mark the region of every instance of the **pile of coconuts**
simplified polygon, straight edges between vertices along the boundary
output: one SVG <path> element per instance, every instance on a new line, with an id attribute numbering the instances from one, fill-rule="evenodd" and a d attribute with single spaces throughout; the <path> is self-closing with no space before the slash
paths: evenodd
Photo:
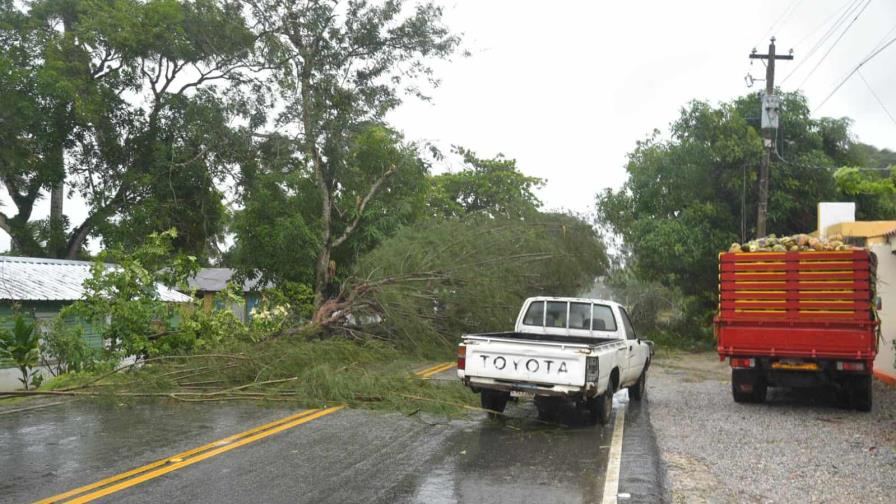
<path id="1" fill-rule="evenodd" d="M 733 243 L 727 252 L 775 252 L 798 251 L 836 251 L 853 250 L 858 248 L 844 243 L 842 236 L 838 234 L 825 238 L 812 237 L 806 234 L 801 234 L 779 237 L 773 234 L 766 237 L 753 240 L 743 244 Z"/>

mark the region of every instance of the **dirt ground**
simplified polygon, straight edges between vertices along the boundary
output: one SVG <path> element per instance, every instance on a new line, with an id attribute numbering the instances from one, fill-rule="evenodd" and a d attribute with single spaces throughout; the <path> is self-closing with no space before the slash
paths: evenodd
<path id="1" fill-rule="evenodd" d="M 868 414 L 838 408 L 832 390 L 817 389 L 807 390 L 771 389 L 766 404 L 736 404 L 731 397 L 728 365 L 712 353 L 683 354 L 659 358 L 652 368 L 648 393 L 652 420 L 666 471 L 667 499 L 673 503 L 758 502 L 892 502 L 896 493 L 896 389 L 875 382 L 873 410 Z"/>

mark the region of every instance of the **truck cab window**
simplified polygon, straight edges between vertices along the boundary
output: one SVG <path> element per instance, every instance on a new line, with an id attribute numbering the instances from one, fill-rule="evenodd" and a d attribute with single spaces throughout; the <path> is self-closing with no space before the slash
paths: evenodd
<path id="1" fill-rule="evenodd" d="M 523 322 L 524 325 L 535 326 L 542 326 L 544 322 L 544 301 L 538 301 L 531 303 L 524 317 Z"/>
<path id="2" fill-rule="evenodd" d="M 636 335 L 630 320 L 628 316 L 626 311 L 620 306 L 620 311 L 622 319 L 623 326 L 627 339 L 631 340 L 636 339 Z"/>
<path id="3" fill-rule="evenodd" d="M 546 308 L 545 327 L 550 328 L 566 328 L 567 314 L 567 302 L 547 302 Z"/>
<path id="4" fill-rule="evenodd" d="M 617 325 L 612 311 L 610 307 L 605 305 L 593 304 L 592 322 L 592 330 L 599 331 L 606 331 L 613 332 L 617 330 Z"/>
<path id="5" fill-rule="evenodd" d="M 591 303 L 584 303 L 572 302 L 570 303 L 569 320 L 569 328 L 571 329 L 590 330 L 591 314 Z"/>

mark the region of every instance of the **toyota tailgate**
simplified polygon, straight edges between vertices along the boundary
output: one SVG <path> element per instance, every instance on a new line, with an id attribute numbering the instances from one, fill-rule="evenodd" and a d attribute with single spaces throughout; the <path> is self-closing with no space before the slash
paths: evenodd
<path id="1" fill-rule="evenodd" d="M 590 350 L 587 345 L 574 345 L 532 341 L 520 342 L 505 340 L 484 339 L 480 340 L 471 338 L 466 341 L 466 359 L 465 376 L 472 379 L 479 378 L 487 378 L 501 381 L 574 386 L 583 386 L 585 382 L 586 357 Z"/>

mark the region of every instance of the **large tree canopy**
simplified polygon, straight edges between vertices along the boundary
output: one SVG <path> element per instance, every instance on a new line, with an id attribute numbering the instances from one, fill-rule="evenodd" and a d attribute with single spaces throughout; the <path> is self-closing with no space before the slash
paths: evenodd
<path id="1" fill-rule="evenodd" d="M 755 223 L 757 167 L 763 141 L 758 128 L 759 101 L 755 94 L 717 105 L 696 101 L 685 107 L 666 135 L 656 132 L 645 140 L 637 143 L 627 162 L 628 179 L 620 191 L 606 190 L 597 196 L 598 223 L 621 240 L 627 265 L 641 278 L 659 281 L 678 290 L 689 298 L 694 321 L 705 322 L 715 303 L 717 276 L 716 256 L 733 242 L 753 238 Z M 777 152 L 770 171 L 769 231 L 781 235 L 815 230 L 817 201 L 835 200 L 843 195 L 833 174 L 837 167 L 862 163 L 862 148 L 857 148 L 850 135 L 848 119 L 812 119 L 804 98 L 800 94 L 784 93 Z M 890 218 L 894 216 L 865 213 L 868 218 Z"/>
<path id="2" fill-rule="evenodd" d="M 367 142 L 363 136 L 367 124 L 383 124 L 386 113 L 398 105 L 406 94 L 422 96 L 421 83 L 437 85 L 429 65 L 434 60 L 449 57 L 457 47 L 458 39 L 442 24 L 442 9 L 428 2 L 407 10 L 400 0 L 388 0 L 377 5 L 363 1 L 282 2 L 278 0 L 250 0 L 253 18 L 258 21 L 267 57 L 272 66 L 282 99 L 282 111 L 274 118 L 275 133 L 266 137 L 288 137 L 293 139 L 289 152 L 293 161 L 282 166 L 308 173 L 317 193 L 304 195 L 318 201 L 314 225 L 314 281 L 317 303 L 323 301 L 335 275 L 334 260 L 342 248 L 352 248 L 351 241 L 363 230 L 370 215 L 381 212 L 383 196 L 394 189 L 404 156 L 387 153 L 392 147 L 381 141 Z M 373 156 L 377 162 L 366 163 L 357 156 Z M 358 141 L 366 142 L 372 153 L 356 145 Z"/>
<path id="3" fill-rule="evenodd" d="M 286 138 L 274 137 L 264 143 L 257 162 L 244 165 L 242 185 L 244 207 L 234 213 L 232 228 L 236 241 L 227 260 L 248 275 L 256 274 L 273 283 L 298 282 L 313 286 L 316 278 L 315 261 L 325 245 L 326 234 L 321 216 L 321 198 L 313 171 L 293 150 L 295 144 Z M 398 134 L 380 125 L 368 124 L 348 138 L 344 161 L 338 169 L 345 174 L 339 191 L 332 195 L 333 215 L 331 231 L 348 237 L 333 249 L 330 258 L 340 271 L 329 281 L 345 277 L 357 257 L 368 251 L 400 227 L 417 219 L 424 211 L 428 168 L 418 156 L 415 146 L 404 142 Z M 392 173 L 377 197 L 365 201 L 371 186 L 386 170 Z M 346 232 L 355 221 L 356 230 Z"/>
<path id="4" fill-rule="evenodd" d="M 0 85 L 4 90 L 0 126 L 0 176 L 18 212 L 14 215 L 0 214 L 0 225 L 10 236 L 18 253 L 70 257 L 77 255 L 89 236 L 99 236 L 118 243 L 173 226 L 185 229 L 178 239 L 180 247 L 199 253 L 207 252 L 207 244 L 222 231 L 221 197 L 213 182 L 224 177 L 233 165 L 228 153 L 233 147 L 230 125 L 235 113 L 230 97 L 215 86 L 222 84 L 234 85 L 249 82 L 245 71 L 258 68 L 251 59 L 256 37 L 246 25 L 240 3 L 223 0 L 108 0 L 38 0 L 22 2 L 0 1 Z M 89 207 L 88 217 L 81 223 L 69 223 L 61 212 L 53 212 L 48 227 L 33 221 L 31 214 L 36 200 L 51 191 L 52 209 L 61 209 L 65 186 L 83 196 Z"/>
<path id="5" fill-rule="evenodd" d="M 473 213 L 481 213 L 494 217 L 523 217 L 536 213 L 542 204 L 532 190 L 542 186 L 545 182 L 539 178 L 527 176 L 519 171 L 516 166 L 516 160 L 499 155 L 491 159 L 480 158 L 474 152 L 457 146 L 454 151 L 462 156 L 464 167 L 461 171 L 444 173 L 432 178 L 432 191 L 428 202 L 434 215 L 448 217 L 458 217 Z"/>

